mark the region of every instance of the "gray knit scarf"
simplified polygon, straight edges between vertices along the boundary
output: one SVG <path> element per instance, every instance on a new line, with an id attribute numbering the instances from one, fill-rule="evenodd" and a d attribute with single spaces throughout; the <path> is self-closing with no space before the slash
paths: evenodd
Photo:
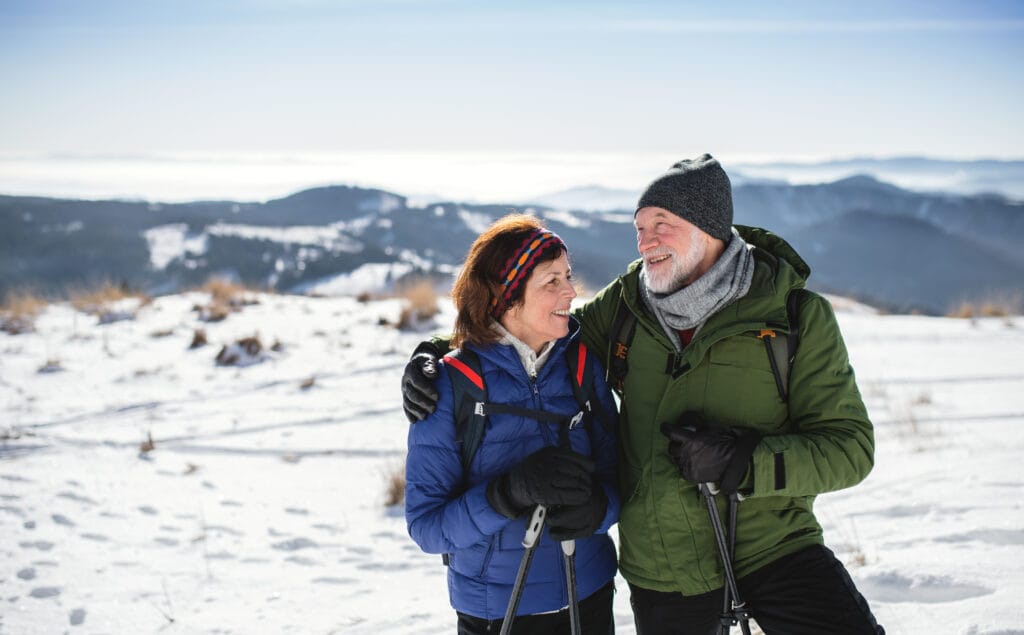
<path id="1" fill-rule="evenodd" d="M 709 270 L 688 286 L 669 294 L 654 293 L 647 288 L 646 273 L 643 269 L 640 275 L 642 295 L 678 351 L 683 348 L 678 331 L 701 327 L 708 318 L 729 304 L 747 293 L 751 285 L 754 267 L 754 261 L 750 246 L 732 229 L 733 237 L 720 257 Z"/>

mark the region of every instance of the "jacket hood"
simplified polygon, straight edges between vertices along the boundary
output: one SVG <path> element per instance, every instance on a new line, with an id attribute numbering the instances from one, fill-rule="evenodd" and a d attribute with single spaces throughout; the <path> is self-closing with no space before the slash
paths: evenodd
<path id="1" fill-rule="evenodd" d="M 750 244 L 769 253 L 779 259 L 786 261 L 800 278 L 806 281 L 811 273 L 810 267 L 788 242 L 776 234 L 761 228 L 739 225 L 735 225 L 740 237 Z"/>

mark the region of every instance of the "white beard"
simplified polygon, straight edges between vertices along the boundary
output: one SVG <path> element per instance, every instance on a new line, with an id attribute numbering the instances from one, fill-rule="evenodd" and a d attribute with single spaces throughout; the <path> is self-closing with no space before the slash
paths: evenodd
<path id="1" fill-rule="evenodd" d="M 695 227 L 690 237 L 690 248 L 681 256 L 671 249 L 665 248 L 660 248 L 644 254 L 646 286 L 653 293 L 665 294 L 674 292 L 681 289 L 698 268 L 706 253 L 707 243 L 699 237 L 700 230 Z M 671 264 L 668 269 L 653 273 L 646 265 L 646 258 L 669 255 Z"/>

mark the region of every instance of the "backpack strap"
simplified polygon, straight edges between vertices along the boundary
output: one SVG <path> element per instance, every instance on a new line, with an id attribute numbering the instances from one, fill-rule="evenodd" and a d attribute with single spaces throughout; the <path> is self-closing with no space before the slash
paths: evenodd
<path id="1" fill-rule="evenodd" d="M 623 392 L 623 384 L 628 371 L 628 352 L 635 334 L 636 326 L 636 317 L 620 296 L 617 304 L 615 316 L 612 324 L 609 357 L 606 373 L 606 379 L 613 389 L 621 396 Z"/>
<path id="2" fill-rule="evenodd" d="M 765 344 L 769 362 L 776 384 L 780 398 L 784 401 L 788 401 L 790 371 L 795 358 L 800 336 L 799 313 L 800 305 L 807 294 L 805 289 L 794 289 L 788 294 L 786 303 L 787 317 L 789 324 L 789 330 L 785 339 L 779 338 L 773 329 L 764 329 L 760 332 L 759 336 Z"/>
<path id="3" fill-rule="evenodd" d="M 601 403 L 594 395 L 594 363 L 585 344 L 578 340 L 574 340 L 569 345 L 565 353 L 571 376 L 571 384 L 575 398 L 583 413 L 588 414 L 593 418 L 598 420 L 607 432 L 612 432 L 614 428 L 614 419 L 606 412 Z"/>
<path id="4" fill-rule="evenodd" d="M 445 363 L 456 372 L 449 373 L 452 383 L 455 408 L 456 441 L 461 447 L 461 458 L 463 470 L 468 471 L 486 431 L 486 419 L 487 415 L 504 414 L 520 416 L 535 420 L 558 424 L 564 442 L 568 442 L 568 431 L 580 424 L 585 415 L 592 413 L 591 404 L 596 401 L 589 398 L 593 391 L 593 373 L 592 364 L 587 364 L 588 354 L 581 343 L 577 348 L 575 341 L 566 351 L 572 376 L 573 393 L 582 410 L 573 415 L 566 415 L 508 404 L 489 403 L 479 357 L 473 350 L 461 349 L 444 356 Z"/>
<path id="5" fill-rule="evenodd" d="M 460 349 L 450 353 L 443 358 L 448 365 L 457 372 L 449 373 L 453 389 L 455 409 L 456 443 L 460 444 L 463 470 L 468 468 L 482 440 L 486 424 L 484 408 L 487 398 L 479 356 L 473 350 Z"/>

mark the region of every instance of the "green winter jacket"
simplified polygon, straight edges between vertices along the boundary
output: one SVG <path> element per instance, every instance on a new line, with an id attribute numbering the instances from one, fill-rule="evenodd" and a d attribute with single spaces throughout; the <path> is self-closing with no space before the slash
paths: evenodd
<path id="1" fill-rule="evenodd" d="M 621 570 L 627 581 L 643 588 L 694 595 L 723 587 L 723 574 L 707 512 L 694 484 L 682 479 L 667 454 L 667 441 L 658 428 L 689 410 L 699 412 L 707 424 L 752 427 L 763 434 L 741 490 L 750 494 L 738 507 L 735 571 L 739 578 L 789 553 L 823 542 L 822 530 L 813 513 L 815 495 L 848 487 L 864 479 L 873 466 L 874 435 L 829 301 L 813 293 L 804 293 L 799 310 L 800 339 L 790 374 L 788 403 L 780 398 L 764 342 L 757 336 L 768 327 L 782 337 L 789 331 L 785 300 L 790 291 L 803 287 L 810 268 L 784 240 L 764 230 L 737 226 L 743 239 L 754 246 L 755 268 L 750 292 L 711 317 L 667 369 L 674 347 L 642 300 L 639 292 L 641 261 L 633 262 L 626 272 L 575 313 L 581 323 L 584 342 L 608 364 L 612 324 L 620 299 L 637 317 L 636 333 L 629 349 L 621 406 L 619 478 L 623 503 L 619 524 Z M 724 496 L 717 497 L 724 513 Z"/>

